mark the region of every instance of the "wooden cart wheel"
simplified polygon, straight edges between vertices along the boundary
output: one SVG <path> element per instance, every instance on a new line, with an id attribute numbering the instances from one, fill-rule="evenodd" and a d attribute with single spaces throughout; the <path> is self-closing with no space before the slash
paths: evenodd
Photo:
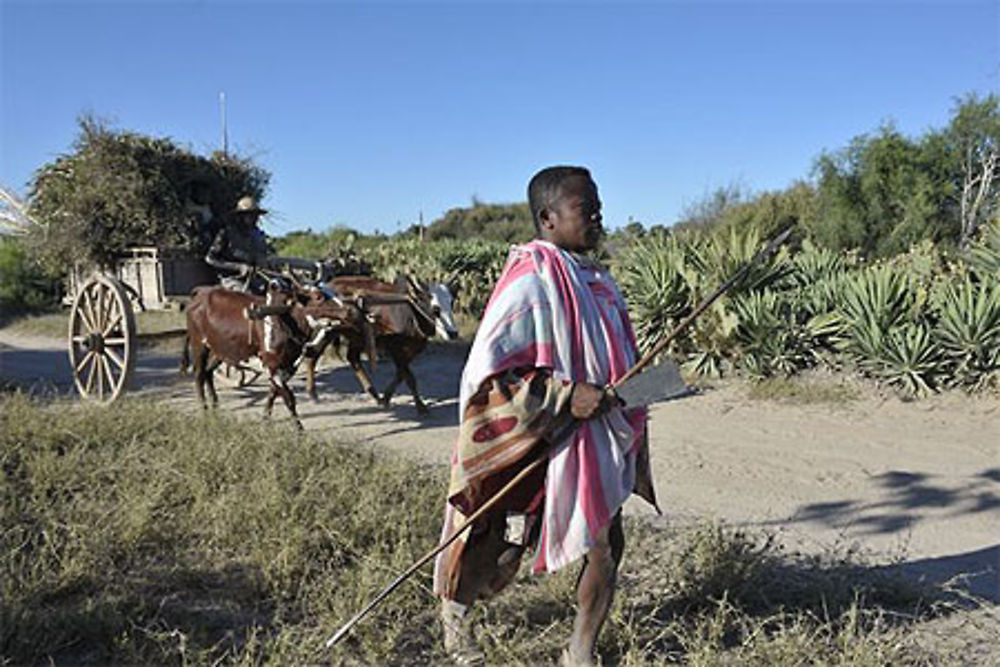
<path id="1" fill-rule="evenodd" d="M 129 385 L 134 371 L 137 346 L 135 319 L 127 292 L 117 280 L 100 275 L 94 275 L 84 283 L 74 300 L 70 315 L 69 330 L 69 357 L 76 387 L 82 397 L 104 403 L 115 401 Z"/>

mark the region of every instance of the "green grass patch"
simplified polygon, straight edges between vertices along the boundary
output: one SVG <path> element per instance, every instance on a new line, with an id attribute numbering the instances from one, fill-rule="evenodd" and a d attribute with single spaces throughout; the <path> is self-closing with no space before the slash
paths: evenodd
<path id="1" fill-rule="evenodd" d="M 66 339 L 68 335 L 68 326 L 69 310 L 54 309 L 47 312 L 10 317 L 0 321 L 0 325 L 5 331 L 19 335 Z"/>
<path id="2" fill-rule="evenodd" d="M 747 390 L 748 397 L 754 400 L 768 400 L 801 405 L 808 404 L 846 404 L 858 399 L 861 395 L 857 388 L 844 381 L 832 379 L 817 379 L 792 376 L 794 377 L 772 377 L 760 380 L 751 381 Z"/>
<path id="3" fill-rule="evenodd" d="M 44 313 L 15 317 L 2 324 L 4 330 L 16 335 L 40 337 L 58 340 L 66 340 L 68 336 L 69 317 L 70 313 L 68 308 Z M 177 331 L 186 328 L 186 319 L 183 311 L 143 311 L 135 313 L 137 333 L 141 336 L 147 334 L 154 336 L 168 332 Z M 145 346 L 170 347 L 179 349 L 179 337 L 144 341 L 139 341 Z"/>
<path id="4" fill-rule="evenodd" d="M 179 412 L 133 397 L 111 409 L 61 402 L 43 405 L 16 394 L 0 401 L 0 655 L 9 663 L 184 664 L 430 664 L 444 661 L 429 567 L 401 587 L 329 654 L 322 642 L 400 572 L 433 546 L 439 536 L 446 471 L 383 456 L 274 424 L 238 420 L 224 414 Z M 910 665 L 936 661 L 907 640 L 914 626 L 936 608 L 935 595 L 847 559 L 799 557 L 783 553 L 769 538 L 712 524 L 676 530 L 628 520 L 628 542 L 619 595 L 599 647 L 607 663 Z M 521 576 L 503 596 L 477 607 L 478 636 L 492 664 L 551 664 L 571 632 L 576 567 L 548 577 Z"/>

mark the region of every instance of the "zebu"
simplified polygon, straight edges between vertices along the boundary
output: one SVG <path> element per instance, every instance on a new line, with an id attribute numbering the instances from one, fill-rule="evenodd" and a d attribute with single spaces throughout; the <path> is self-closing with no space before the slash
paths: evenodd
<path id="1" fill-rule="evenodd" d="M 187 313 L 187 340 L 193 356 L 194 379 L 199 400 L 206 408 L 205 391 L 206 386 L 213 406 L 219 403 L 213 380 L 213 371 L 221 362 L 238 365 L 253 357 L 258 357 L 269 375 L 270 390 L 265 406 L 265 416 L 270 416 L 275 399 L 279 394 L 300 428 L 295 399 L 288 383 L 312 340 L 324 340 L 331 331 L 343 334 L 356 331 L 359 339 L 364 341 L 367 324 L 362 313 L 356 306 L 339 301 L 314 299 L 307 305 L 300 303 L 294 291 L 279 281 L 272 280 L 264 298 L 216 286 L 195 288 Z"/>
<path id="2" fill-rule="evenodd" d="M 443 284 L 430 285 L 425 289 L 411 279 L 404 279 L 392 284 L 367 276 L 339 276 L 329 281 L 326 286 L 343 299 L 362 300 L 373 324 L 376 349 L 392 358 L 395 368 L 394 378 L 380 396 L 370 376 L 361 364 L 360 355 L 365 348 L 363 339 L 355 331 L 343 334 L 347 344 L 347 359 L 363 389 L 382 405 L 388 406 L 399 383 L 404 380 L 410 389 L 419 412 L 424 415 L 428 410 L 418 392 L 416 379 L 408 365 L 425 349 L 428 339 L 436 335 L 447 340 L 454 340 L 458 335 L 452 310 L 453 300 L 452 290 Z M 306 387 L 311 398 L 317 399 L 315 384 L 315 357 L 306 360 Z"/>

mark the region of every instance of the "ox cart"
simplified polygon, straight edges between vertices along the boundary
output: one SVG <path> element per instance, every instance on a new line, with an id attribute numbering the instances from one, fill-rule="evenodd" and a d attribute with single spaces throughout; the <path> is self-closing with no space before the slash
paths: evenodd
<path id="1" fill-rule="evenodd" d="M 219 283 L 219 274 L 202 259 L 184 253 L 150 247 L 136 247 L 119 257 L 110 269 L 76 268 L 70 272 L 67 294 L 71 294 L 68 337 L 69 356 L 75 387 L 83 399 L 104 403 L 114 402 L 128 389 L 133 376 L 140 342 L 185 335 L 185 328 L 149 334 L 138 335 L 135 312 L 147 310 L 182 310 L 189 300 L 192 289 L 201 285 L 210 285 Z M 323 277 L 324 268 L 322 264 L 291 258 L 275 258 L 270 265 L 277 273 L 315 280 Z"/>

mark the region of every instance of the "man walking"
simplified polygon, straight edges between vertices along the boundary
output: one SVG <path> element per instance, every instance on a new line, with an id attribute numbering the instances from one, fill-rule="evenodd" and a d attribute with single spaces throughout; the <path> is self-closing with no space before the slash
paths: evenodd
<path id="1" fill-rule="evenodd" d="M 544 454 L 549 462 L 523 481 L 494 508 L 437 557 L 434 590 L 441 596 L 446 650 L 459 663 L 470 664 L 483 661 L 467 620 L 472 603 L 497 593 L 513 579 L 525 549 L 536 548 L 534 570 L 552 572 L 583 558 L 578 588 L 578 610 L 573 633 L 560 661 L 570 665 L 591 665 L 597 637 L 611 604 L 624 544 L 620 507 L 634 490 L 655 505 L 645 449 L 645 409 L 622 409 L 604 388 L 624 375 L 639 357 L 623 297 L 607 271 L 584 254 L 596 248 L 603 234 L 600 198 L 589 171 L 581 167 L 556 166 L 541 170 L 530 181 L 528 193 L 537 239 L 513 249 L 484 314 L 463 373 L 460 390 L 461 428 L 453 457 L 443 533 L 445 537 L 529 463 Z M 541 452 L 553 437 L 560 438 L 547 453 Z"/>

